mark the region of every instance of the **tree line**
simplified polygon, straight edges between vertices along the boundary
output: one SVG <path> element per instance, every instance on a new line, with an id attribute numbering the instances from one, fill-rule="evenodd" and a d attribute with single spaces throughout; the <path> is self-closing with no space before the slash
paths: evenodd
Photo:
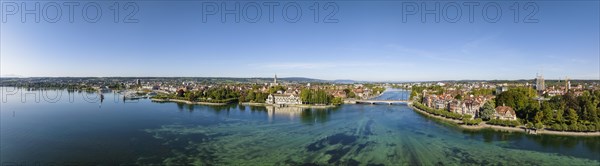
<path id="1" fill-rule="evenodd" d="M 228 103 L 233 102 L 238 100 L 241 95 L 238 91 L 222 87 L 217 88 L 213 88 L 204 90 L 194 91 L 185 91 L 184 93 L 166 94 L 160 94 L 152 98 L 161 99 L 174 99 L 185 100 L 195 102 L 203 102 L 224 103 Z"/>
<path id="2" fill-rule="evenodd" d="M 500 94 L 496 98 L 496 102 L 497 106 L 504 105 L 514 108 L 518 118 L 529 128 L 545 128 L 562 131 L 600 131 L 600 115 L 598 111 L 600 107 L 600 90 L 585 90 L 579 97 L 572 92 L 567 93 L 563 95 L 551 97 L 549 100 L 536 100 L 536 95 L 534 90 L 530 88 L 514 88 Z"/>
<path id="3" fill-rule="evenodd" d="M 240 97 L 240 101 L 243 102 L 263 103 L 265 103 L 267 98 L 268 98 L 269 93 L 256 92 L 253 90 L 248 90 L 244 93 L 246 94 L 241 96 L 243 97 Z"/>
<path id="4" fill-rule="evenodd" d="M 320 89 L 317 90 L 305 88 L 301 90 L 300 97 L 304 105 L 305 104 L 322 104 L 326 105 L 329 104 L 333 104 L 337 105 L 343 103 L 343 99 L 335 97 L 334 96 L 329 94 L 324 90 Z"/>

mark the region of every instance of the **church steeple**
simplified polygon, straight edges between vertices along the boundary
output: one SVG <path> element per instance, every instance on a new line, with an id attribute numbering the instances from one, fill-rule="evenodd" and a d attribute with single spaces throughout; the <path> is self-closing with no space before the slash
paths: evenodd
<path id="1" fill-rule="evenodd" d="M 270 86 L 278 86 L 279 85 L 277 81 L 277 75 L 275 74 L 274 78 L 273 83 L 270 83 Z"/>

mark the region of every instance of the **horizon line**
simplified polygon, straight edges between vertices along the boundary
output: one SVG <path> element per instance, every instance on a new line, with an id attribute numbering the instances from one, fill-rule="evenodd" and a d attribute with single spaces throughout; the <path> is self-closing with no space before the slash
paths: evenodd
<path id="1" fill-rule="evenodd" d="M 246 79 L 259 78 L 257 79 L 274 78 L 272 77 L 259 77 L 261 76 L 253 77 L 242 77 L 220 76 L 4 76 L 0 75 L 0 78 L 224 78 L 222 79 L 231 78 L 239 78 Z M 309 77 L 298 76 L 286 77 L 279 77 L 278 75 L 277 79 L 301 78 L 318 80 L 323 81 L 337 81 L 341 80 L 344 81 L 348 80 L 354 82 L 408 82 L 447 82 L 470 81 L 516 81 L 535 80 L 535 78 L 530 78 L 508 79 L 455 79 L 433 80 L 404 80 L 400 81 L 396 80 L 384 80 L 386 81 L 378 80 L 380 81 L 368 80 L 342 79 L 325 79 Z M 586 81 L 600 81 L 600 77 L 595 79 L 575 78 L 569 78 L 569 80 Z M 564 79 L 546 79 L 545 77 L 544 81 L 553 81 L 566 80 Z"/>

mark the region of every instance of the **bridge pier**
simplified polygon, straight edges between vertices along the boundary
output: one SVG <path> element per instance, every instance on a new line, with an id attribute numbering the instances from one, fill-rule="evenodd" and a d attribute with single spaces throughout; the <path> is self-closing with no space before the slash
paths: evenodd
<path id="1" fill-rule="evenodd" d="M 407 100 L 358 100 L 354 102 L 357 104 L 369 104 L 374 105 L 378 103 L 383 104 L 394 105 L 394 103 L 409 103 L 409 101 Z"/>

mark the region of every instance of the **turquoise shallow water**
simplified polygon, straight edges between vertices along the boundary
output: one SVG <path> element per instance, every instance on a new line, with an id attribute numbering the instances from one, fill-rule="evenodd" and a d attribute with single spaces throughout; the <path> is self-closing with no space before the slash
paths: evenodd
<path id="1" fill-rule="evenodd" d="M 36 103 L 30 94 L 27 102 L 21 102 L 21 95 L 3 95 L 0 118 L 0 157 L 2 163 L 24 163 L 30 165 L 38 163 L 76 163 L 108 165 L 123 164 L 266 165 L 412 165 L 600 165 L 600 137 L 538 136 L 490 131 L 466 131 L 446 123 L 430 119 L 416 113 L 405 105 L 344 105 L 337 108 L 321 110 L 315 109 L 256 107 L 234 105 L 224 106 L 196 106 L 172 103 L 154 103 L 148 100 L 124 101 L 117 99 L 111 94 L 105 94 L 106 98 L 102 103 L 93 99 L 93 94 L 88 95 L 88 100 L 84 99 L 85 93 L 72 93 L 72 101 L 66 91 L 48 91 L 48 94 L 62 94 L 62 98 L 54 103 L 42 99 Z M 390 91 L 379 98 L 390 99 L 405 97 L 402 91 Z"/>

